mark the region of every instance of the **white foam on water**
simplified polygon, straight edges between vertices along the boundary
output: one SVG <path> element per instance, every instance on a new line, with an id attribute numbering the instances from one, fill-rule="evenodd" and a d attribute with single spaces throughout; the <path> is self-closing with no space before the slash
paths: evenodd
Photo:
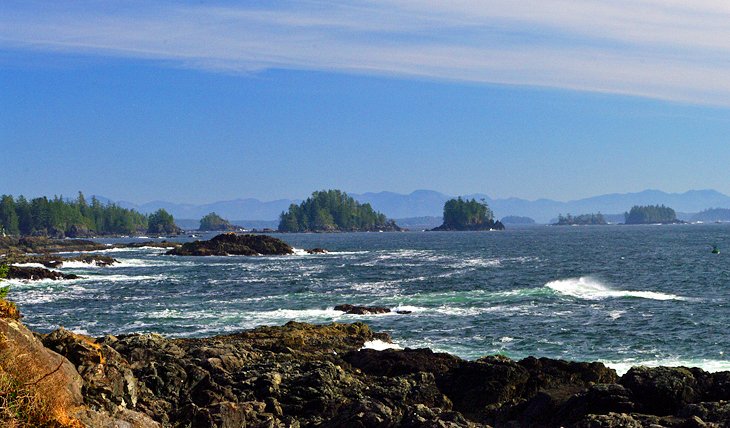
<path id="1" fill-rule="evenodd" d="M 514 340 L 514 338 L 507 336 L 503 336 L 505 337 L 502 337 L 498 340 L 502 343 L 506 343 L 513 342 Z"/>
<path id="2" fill-rule="evenodd" d="M 399 305 L 390 309 L 395 312 L 400 311 L 408 311 L 414 313 L 426 312 L 426 311 L 430 310 L 428 309 L 429 308 L 410 305 Z"/>
<path id="3" fill-rule="evenodd" d="M 376 340 L 368 341 L 364 343 L 361 349 L 371 349 L 375 350 L 380 351 L 388 349 L 393 349 L 400 350 L 404 348 L 394 343 L 390 343 L 377 339 Z"/>
<path id="4" fill-rule="evenodd" d="M 171 279 L 171 277 L 167 275 L 158 275 L 99 275 L 87 276 L 80 278 L 75 281 L 92 282 L 119 282 L 142 281 L 158 281 L 167 279 Z"/>
<path id="5" fill-rule="evenodd" d="M 615 320 L 621 317 L 625 312 L 626 311 L 619 310 L 609 311 L 609 317 L 613 320 Z"/>
<path id="6" fill-rule="evenodd" d="M 493 258 L 489 259 L 475 258 L 465 259 L 454 265 L 455 268 L 481 268 L 500 267 L 502 264 L 502 260 Z"/>
<path id="7" fill-rule="evenodd" d="M 95 263 L 88 263 L 81 261 L 63 261 L 60 267 L 62 269 L 71 268 L 69 269 L 73 269 L 102 268 L 99 266 Z"/>
<path id="8" fill-rule="evenodd" d="M 39 263 L 13 263 L 12 266 L 21 267 L 25 267 L 42 268 L 46 268 L 43 264 Z"/>
<path id="9" fill-rule="evenodd" d="M 304 256 L 311 255 L 305 249 L 293 248 L 293 254 L 297 256 Z"/>
<path id="10" fill-rule="evenodd" d="M 581 277 L 579 278 L 570 278 L 548 282 L 545 286 L 560 294 L 588 300 L 597 300 L 609 298 L 614 298 L 631 297 L 655 300 L 689 300 L 685 297 L 672 294 L 648 291 L 614 290 L 594 279 L 589 277 Z"/>
<path id="11" fill-rule="evenodd" d="M 84 279 L 82 277 L 77 279 L 61 279 L 57 280 L 49 279 L 29 280 L 23 279 L 11 279 L 3 280 L 2 283 L 4 285 L 8 285 L 22 289 L 30 288 L 34 288 L 39 286 L 56 285 L 66 285 L 78 282 Z"/>
<path id="12" fill-rule="evenodd" d="M 657 367 L 661 366 L 668 367 L 696 367 L 709 372 L 713 372 L 730 371 L 730 360 L 698 359 L 689 359 L 685 360 L 668 358 L 669 359 L 641 360 L 637 361 L 633 360 L 629 361 L 600 361 L 608 367 L 615 370 L 620 377 L 627 372 L 633 367 L 638 366 Z"/>
<path id="13" fill-rule="evenodd" d="M 279 309 L 270 311 L 258 312 L 251 312 L 246 314 L 252 318 L 263 320 L 298 319 L 296 320 L 309 319 L 332 319 L 342 317 L 343 312 L 334 310 L 334 308 L 329 308 L 325 309 Z"/>

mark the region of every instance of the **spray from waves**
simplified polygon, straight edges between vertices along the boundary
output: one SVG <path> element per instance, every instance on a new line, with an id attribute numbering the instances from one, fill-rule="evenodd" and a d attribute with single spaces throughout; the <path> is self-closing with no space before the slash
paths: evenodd
<path id="1" fill-rule="evenodd" d="M 365 342 L 361 349 L 371 349 L 375 350 L 380 351 L 388 349 L 394 349 L 399 350 L 404 349 L 397 344 L 387 342 L 377 339 L 374 340 Z"/>
<path id="2" fill-rule="evenodd" d="M 641 360 L 632 359 L 621 361 L 612 361 L 604 360 L 600 361 L 610 368 L 615 370 L 620 377 L 627 372 L 633 367 L 639 366 L 656 367 L 697 367 L 708 372 L 730 371 L 730 361 L 725 360 L 703 359 L 691 359 L 667 358 L 665 359 Z"/>
<path id="3" fill-rule="evenodd" d="M 558 280 L 549 282 L 544 286 L 559 294 L 587 300 L 599 300 L 609 298 L 641 298 L 655 300 L 689 300 L 685 297 L 664 293 L 648 291 L 639 291 L 617 290 L 612 289 L 595 279 L 588 277 L 581 277 Z"/>

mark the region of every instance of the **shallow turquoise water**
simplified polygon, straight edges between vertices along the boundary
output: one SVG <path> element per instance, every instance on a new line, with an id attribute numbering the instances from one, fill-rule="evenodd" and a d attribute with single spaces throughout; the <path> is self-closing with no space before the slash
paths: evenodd
<path id="1" fill-rule="evenodd" d="M 69 265 L 61 270 L 83 275 L 85 279 L 59 282 L 13 283 L 11 298 L 17 301 L 29 326 L 45 332 L 59 326 L 94 335 L 152 331 L 175 336 L 205 336 L 264 325 L 277 325 L 293 320 L 319 323 L 365 321 L 377 330 L 389 332 L 397 344 L 404 347 L 429 347 L 471 359 L 498 352 L 517 359 L 529 355 L 607 362 L 622 371 L 631 364 L 688 364 L 712 370 L 730 369 L 728 338 L 730 290 L 730 225 L 703 225 L 571 227 L 538 227 L 513 229 L 502 232 L 315 234 L 278 235 L 297 248 L 325 247 L 331 254 L 282 257 L 215 257 L 201 258 L 165 256 L 160 249 L 119 250 L 108 253 L 122 262 L 111 269 Z M 341 303 L 376 305 L 413 311 L 408 315 L 391 314 L 366 316 L 345 315 L 332 307 Z M 718 255 L 709 253 L 714 242 L 724 251 Z"/>

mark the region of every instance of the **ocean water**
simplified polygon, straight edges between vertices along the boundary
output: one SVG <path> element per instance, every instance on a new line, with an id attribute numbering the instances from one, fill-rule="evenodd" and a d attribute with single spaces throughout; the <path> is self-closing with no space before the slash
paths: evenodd
<path id="1" fill-rule="evenodd" d="M 271 257 L 169 257 L 159 248 L 113 249 L 105 252 L 121 262 L 106 269 L 73 262 L 60 270 L 84 276 L 78 280 L 29 282 L 13 281 L 10 294 L 25 315 L 26 324 L 44 333 L 60 326 L 94 336 L 152 331 L 170 336 L 198 337 L 233 332 L 262 325 L 280 325 L 292 320 L 316 323 L 365 321 L 378 331 L 388 332 L 399 347 L 427 347 L 469 359 L 496 353 L 519 359 L 530 355 L 584 361 L 601 361 L 623 373 L 632 365 L 690 365 L 713 371 L 730 369 L 730 225 L 546 227 L 513 228 L 502 232 L 434 232 L 276 235 L 296 248 L 326 247 L 330 254 Z M 386 306 L 394 310 L 409 310 L 412 314 L 346 315 L 332 307 L 343 303 Z M 711 244 L 718 244 L 722 254 L 711 254 Z"/>

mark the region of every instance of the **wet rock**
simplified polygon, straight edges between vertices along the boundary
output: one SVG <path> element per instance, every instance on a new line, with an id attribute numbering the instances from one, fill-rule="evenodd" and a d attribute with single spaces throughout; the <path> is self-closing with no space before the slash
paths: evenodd
<path id="1" fill-rule="evenodd" d="M 293 254 L 293 248 L 283 241 L 266 235 L 255 235 L 251 234 L 241 235 L 234 233 L 223 233 L 207 241 L 198 241 L 186 243 L 167 252 L 166 254 L 187 256 L 238 255 L 254 256 L 255 255 L 284 255 Z"/>
<path id="2" fill-rule="evenodd" d="M 65 274 L 60 272 L 38 267 L 22 267 L 11 265 L 9 268 L 7 276 L 9 279 L 38 280 L 48 279 L 52 280 L 73 279 L 80 278 L 74 274 Z"/>
<path id="3" fill-rule="evenodd" d="M 366 315 L 367 314 L 378 314 L 389 313 L 392 311 L 390 309 L 385 307 L 371 306 L 360 306 L 348 304 L 342 304 L 334 307 L 335 310 L 342 311 L 348 314 Z"/>
<path id="4" fill-rule="evenodd" d="M 326 249 L 317 247 L 318 248 L 314 248 L 306 250 L 307 253 L 310 254 L 326 254 L 329 252 Z"/>
<path id="5" fill-rule="evenodd" d="M 78 251 L 94 251 L 109 248 L 105 245 L 86 240 L 76 239 L 55 239 L 42 236 L 32 237 L 28 236 L 19 238 L 15 237 L 0 237 L 0 253 L 8 253 L 12 252 L 25 253 L 48 253 Z"/>
<path id="6" fill-rule="evenodd" d="M 58 255 L 51 254 L 37 255 L 31 255 L 25 254 L 23 255 L 13 255 L 8 258 L 9 263 L 13 264 L 36 263 L 44 265 L 47 268 L 61 268 L 65 262 L 81 262 L 100 267 L 108 267 L 119 261 L 107 255 L 90 254 L 73 257 L 65 257 Z"/>

